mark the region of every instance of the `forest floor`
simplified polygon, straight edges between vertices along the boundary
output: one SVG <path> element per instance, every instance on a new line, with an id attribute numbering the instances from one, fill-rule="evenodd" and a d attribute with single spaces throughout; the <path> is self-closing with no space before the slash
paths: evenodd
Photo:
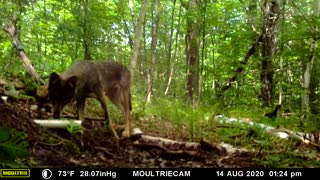
<path id="1" fill-rule="evenodd" d="M 4 127 L 13 128 L 28 134 L 29 148 L 32 156 L 23 162 L 31 167 L 117 167 L 128 168 L 151 167 L 177 167 L 194 167 L 198 168 L 209 167 L 264 167 L 255 160 L 255 153 L 233 153 L 232 155 L 215 151 L 198 150 L 198 156 L 167 156 L 161 150 L 154 148 L 134 145 L 132 138 L 124 139 L 116 142 L 108 131 L 104 127 L 102 121 L 97 121 L 93 123 L 89 121 L 84 121 L 84 134 L 72 135 L 65 129 L 51 129 L 42 127 L 32 121 L 37 117 L 36 112 L 30 109 L 32 102 L 18 100 L 12 104 L 4 103 L 0 103 L 0 126 Z M 156 137 L 161 137 L 183 142 L 188 142 L 192 140 L 187 133 L 177 133 L 177 129 L 172 123 L 153 118 L 136 120 L 135 126 L 140 128 L 144 134 Z M 121 134 L 121 128 L 117 128 L 118 133 Z M 117 121 L 117 124 L 123 123 L 123 121 Z M 50 114 L 45 115 L 47 119 Z"/>

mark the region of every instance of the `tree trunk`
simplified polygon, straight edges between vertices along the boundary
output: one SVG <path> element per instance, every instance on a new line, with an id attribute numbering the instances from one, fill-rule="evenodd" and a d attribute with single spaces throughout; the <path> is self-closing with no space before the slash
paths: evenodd
<path id="1" fill-rule="evenodd" d="M 129 0 L 129 6 L 131 18 L 132 24 L 135 30 L 136 27 L 135 20 L 134 6 L 132 0 Z"/>
<path id="2" fill-rule="evenodd" d="M 312 36 L 310 47 L 310 53 L 309 57 L 304 63 L 303 82 L 303 86 L 302 105 L 302 110 L 303 114 L 308 114 L 310 111 L 310 98 L 314 98 L 315 96 L 315 77 L 311 77 L 314 75 L 315 70 L 313 69 L 317 68 L 314 66 L 315 62 L 315 55 L 314 57 L 316 46 L 318 27 L 316 26 L 315 26 L 312 33 L 313 38 Z M 320 1 L 318 0 L 314 0 L 314 19 L 316 19 L 319 13 L 319 5 Z"/>
<path id="3" fill-rule="evenodd" d="M 200 2 L 196 0 L 189 0 L 188 8 L 187 23 L 186 21 L 187 26 L 186 43 L 186 56 L 187 72 L 186 74 L 187 78 L 186 91 L 187 95 L 187 99 L 191 102 L 193 106 L 197 106 L 198 104 L 198 100 L 197 95 L 198 97 L 199 81 L 199 39 L 201 26 L 198 13 L 199 13 L 199 4 Z"/>
<path id="4" fill-rule="evenodd" d="M 86 60 L 90 60 L 92 59 L 90 49 L 90 41 L 88 29 L 88 12 L 89 0 L 83 0 L 83 8 L 84 12 L 83 23 L 83 39 L 84 55 L 84 59 Z"/>
<path id="5" fill-rule="evenodd" d="M 36 82 L 40 84 L 44 84 L 44 82 L 37 73 L 31 63 L 29 59 L 25 53 L 22 45 L 19 39 L 18 38 L 18 31 L 16 28 L 16 17 L 12 17 L 10 21 L 6 27 L 4 29 L 9 35 L 12 40 L 12 43 L 16 50 L 17 50 L 18 54 L 20 57 L 24 67 L 32 79 Z"/>
<path id="6" fill-rule="evenodd" d="M 283 57 L 284 47 L 282 42 L 278 43 L 281 44 L 279 55 L 279 61 L 280 59 L 279 66 L 280 66 L 279 73 L 279 100 L 278 104 L 282 104 L 283 98 L 284 100 L 283 93 L 283 77 L 284 73 L 283 64 Z M 282 35 L 285 31 L 285 25 L 286 17 L 285 13 L 280 14 L 282 15 L 281 29 L 280 32 Z M 282 1 L 282 12 L 286 12 L 286 6 L 287 0 L 283 0 L 285 1 Z M 281 38 L 280 40 L 282 40 Z"/>
<path id="7" fill-rule="evenodd" d="M 157 55 L 157 49 L 156 51 L 157 41 L 158 32 L 159 18 L 159 0 L 155 0 L 154 5 L 155 16 L 154 21 L 154 25 L 152 29 L 152 39 L 151 46 L 152 56 L 152 60 L 150 69 L 148 77 L 147 94 L 147 102 L 150 102 L 152 93 L 153 78 L 154 76 L 155 67 Z"/>
<path id="8" fill-rule="evenodd" d="M 139 79 L 143 79 L 143 82 L 147 82 L 148 77 L 147 62 L 148 49 L 147 44 L 147 38 L 148 38 L 146 34 L 146 29 L 147 29 L 146 25 L 146 21 L 144 18 L 143 25 L 143 43 L 143 51 L 142 51 L 142 47 L 140 48 L 140 52 L 143 52 L 140 56 L 139 60 L 139 66 L 138 71 L 140 76 Z M 147 86 L 147 83 L 145 83 L 144 86 Z M 142 56 L 143 54 L 143 58 Z"/>
<path id="9" fill-rule="evenodd" d="M 145 16 L 146 9 L 148 0 L 144 0 L 140 10 L 139 17 L 135 30 L 134 40 L 134 44 L 132 54 L 131 62 L 130 66 L 132 81 L 134 78 L 134 72 L 137 62 L 137 57 L 138 59 L 140 45 L 142 33 L 142 28 Z"/>
<path id="10" fill-rule="evenodd" d="M 262 67 L 260 75 L 261 85 L 261 97 L 264 105 L 267 106 L 271 105 L 273 98 L 273 91 L 274 87 L 273 78 L 274 71 L 273 66 L 273 60 L 276 52 L 277 40 L 276 32 L 277 22 L 279 18 L 280 11 L 279 10 L 279 4 L 278 0 L 265 0 L 264 6 L 263 17 L 264 17 L 262 31 Z"/>
<path id="11" fill-rule="evenodd" d="M 173 3 L 172 11 L 171 16 L 171 23 L 170 28 L 169 41 L 168 50 L 167 65 L 166 72 L 167 82 L 169 81 L 171 72 L 171 59 L 172 51 L 171 53 L 172 49 L 172 44 L 174 29 L 174 25 L 175 19 L 174 21 L 175 10 L 176 0 L 174 0 Z"/>
<path id="12" fill-rule="evenodd" d="M 170 72 L 168 77 L 167 84 L 165 91 L 165 93 L 163 94 L 167 95 L 169 91 L 171 83 L 173 78 L 175 66 L 177 59 L 177 55 L 178 41 L 180 29 L 181 19 L 181 15 L 182 7 L 181 5 L 179 9 L 178 22 L 178 27 L 177 31 L 175 35 L 175 47 L 173 59 L 174 60 L 171 64 L 170 62 Z M 172 53 L 170 52 L 169 52 L 170 54 Z M 169 58 L 171 59 L 171 57 Z M 171 62 L 171 60 L 169 61 Z M 172 20 L 173 22 L 173 19 Z"/>
<path id="13" fill-rule="evenodd" d="M 207 82 L 206 75 L 205 76 L 204 80 L 202 80 L 202 75 L 204 67 L 204 62 L 206 58 L 206 27 L 206 16 L 207 0 L 204 0 L 204 3 L 201 11 L 202 25 L 202 42 L 201 57 L 201 61 L 200 72 L 199 77 L 200 77 L 199 81 L 198 94 L 198 100 L 196 101 L 200 102 L 201 96 L 202 86 L 202 82 Z M 207 74 L 207 72 L 204 73 Z"/>

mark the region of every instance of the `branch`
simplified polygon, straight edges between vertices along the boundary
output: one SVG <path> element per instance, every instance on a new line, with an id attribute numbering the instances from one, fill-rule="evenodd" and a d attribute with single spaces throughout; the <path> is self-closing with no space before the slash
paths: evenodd
<path id="1" fill-rule="evenodd" d="M 4 31 L 8 33 L 12 41 L 12 44 L 18 52 L 18 56 L 19 55 L 24 67 L 29 75 L 38 83 L 42 84 L 46 84 L 44 82 L 36 72 L 29 59 L 25 53 L 22 45 L 20 41 L 19 42 L 17 27 L 16 29 L 17 20 L 15 16 L 14 16 L 10 18 L 9 23 L 5 26 Z"/>
<path id="2" fill-rule="evenodd" d="M 261 41 L 262 43 L 262 36 L 261 34 L 253 44 L 252 42 L 251 48 L 247 51 L 246 55 L 242 61 L 241 60 L 240 65 L 236 70 L 233 76 L 229 78 L 227 83 L 226 84 L 226 85 L 221 88 L 221 93 L 218 94 L 218 98 L 220 96 L 233 85 L 231 84 L 234 83 L 239 75 L 244 71 L 244 66 L 246 66 L 250 58 L 256 51 L 256 47 Z"/>

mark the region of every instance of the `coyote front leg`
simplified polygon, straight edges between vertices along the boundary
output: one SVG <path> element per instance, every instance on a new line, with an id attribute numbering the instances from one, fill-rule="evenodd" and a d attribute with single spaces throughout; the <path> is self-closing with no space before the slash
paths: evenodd
<path id="1" fill-rule="evenodd" d="M 114 136 L 117 141 L 119 140 L 119 137 L 115 129 L 114 129 L 112 121 L 108 113 L 108 111 L 105 97 L 103 93 L 102 94 L 102 90 L 101 93 L 98 94 L 98 100 L 99 100 L 104 111 L 105 120 L 109 128 L 109 129 Z"/>

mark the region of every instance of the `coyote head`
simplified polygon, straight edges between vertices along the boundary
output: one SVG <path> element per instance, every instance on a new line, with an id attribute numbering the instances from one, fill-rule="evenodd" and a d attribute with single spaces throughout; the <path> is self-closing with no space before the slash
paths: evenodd
<path id="1" fill-rule="evenodd" d="M 53 118 L 55 118 L 55 119 L 59 118 L 64 107 L 72 100 L 74 96 L 77 79 L 77 77 L 73 76 L 65 80 L 61 78 L 61 76 L 54 72 L 50 74 L 48 90 L 49 97 L 52 103 L 53 113 Z"/>

